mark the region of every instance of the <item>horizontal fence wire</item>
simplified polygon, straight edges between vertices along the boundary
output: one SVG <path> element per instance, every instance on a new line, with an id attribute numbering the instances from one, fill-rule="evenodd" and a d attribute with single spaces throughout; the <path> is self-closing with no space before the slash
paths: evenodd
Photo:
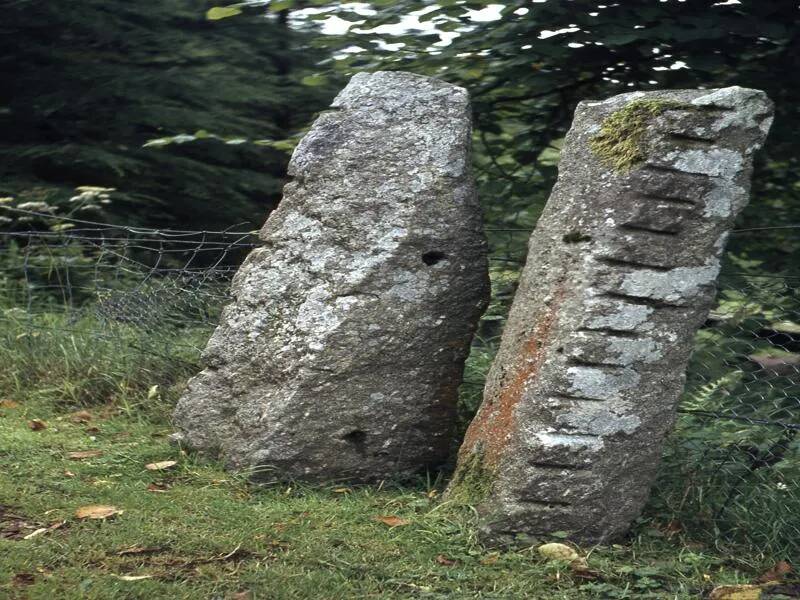
<path id="1" fill-rule="evenodd" d="M 676 531 L 783 552 L 800 552 L 800 278 L 771 274 L 743 274 L 727 268 L 719 278 L 717 304 L 698 333 L 674 432 L 669 439 L 648 514 Z M 198 370 L 202 350 L 230 297 L 230 286 L 239 264 L 259 242 L 255 231 L 192 231 L 115 225 L 20 211 L 42 230 L 26 229 L 16 221 L 0 232 L 0 343 L 36 346 L 65 333 L 82 349 L 76 338 L 103 343 L 128 361 L 132 351 L 174 366 L 175 379 L 186 378 Z M 480 329 L 463 388 L 474 409 L 514 291 L 516 277 L 524 261 L 529 231 L 523 228 L 488 228 L 494 299 Z"/>

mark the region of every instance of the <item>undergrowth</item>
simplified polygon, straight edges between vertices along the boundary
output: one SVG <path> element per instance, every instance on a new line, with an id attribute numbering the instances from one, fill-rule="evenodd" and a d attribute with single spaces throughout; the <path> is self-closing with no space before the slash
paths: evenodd
<path id="1" fill-rule="evenodd" d="M 120 323 L 99 323 L 89 315 L 77 318 L 46 312 L 33 316 L 8 308 L 0 319 L 0 439 L 3 468 L 0 472 L 0 596 L 12 598 L 537 598 L 698 598 L 717 585 L 751 582 L 785 556 L 698 539 L 657 514 L 640 520 L 630 538 L 617 545 L 578 549 L 587 559 L 588 568 L 576 572 L 568 563 L 542 559 L 534 549 L 505 551 L 482 547 L 475 538 L 476 517 L 472 509 L 440 498 L 445 482 L 434 477 L 403 486 L 389 482 L 371 486 L 313 486 L 285 482 L 259 486 L 210 462 L 200 462 L 167 443 L 170 410 L 188 376 L 197 370 L 198 351 L 210 330 L 145 331 Z M 491 360 L 490 342 L 474 354 L 467 368 L 466 400 L 477 405 L 480 383 Z M 82 520 L 74 512 L 87 505 L 108 505 L 122 511 L 106 519 Z M 147 470 L 147 464 L 175 460 L 166 470 Z"/>

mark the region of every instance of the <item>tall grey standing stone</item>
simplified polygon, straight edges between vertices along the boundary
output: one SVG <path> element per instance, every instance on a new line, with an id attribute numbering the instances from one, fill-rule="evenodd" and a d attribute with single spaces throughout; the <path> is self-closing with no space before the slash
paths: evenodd
<path id="1" fill-rule="evenodd" d="M 231 467 L 269 471 L 272 476 L 318 481 L 338 479 L 373 480 L 406 475 L 445 459 L 451 445 L 458 388 L 470 342 L 488 296 L 487 258 L 481 215 L 470 171 L 471 114 L 467 91 L 441 81 L 398 71 L 356 74 L 296 148 L 288 168 L 293 181 L 285 186 L 284 198 L 259 233 L 264 245 L 252 251 L 232 281 L 233 298 L 203 353 L 205 369 L 191 380 L 175 411 L 176 437 L 190 448 L 220 456 Z"/>
<path id="2" fill-rule="evenodd" d="M 568 531 L 575 540 L 598 543 L 625 532 L 644 506 L 658 465 L 664 438 L 673 423 L 694 335 L 704 321 L 712 303 L 724 245 L 734 219 L 748 201 L 753 153 L 761 146 L 771 123 L 773 105 L 761 91 L 733 87 L 716 90 L 637 92 L 579 105 L 561 157 L 559 178 L 530 242 L 528 257 L 479 412 L 468 431 L 448 494 L 477 504 L 482 517 L 481 535 L 490 543 L 505 543 L 555 531 Z"/>

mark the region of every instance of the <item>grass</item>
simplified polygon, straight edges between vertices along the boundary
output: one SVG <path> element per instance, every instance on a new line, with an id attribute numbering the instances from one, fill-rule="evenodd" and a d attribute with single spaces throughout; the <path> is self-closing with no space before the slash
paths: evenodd
<path id="1" fill-rule="evenodd" d="M 195 359 L 191 350 L 170 344 L 169 333 L 144 341 L 136 331 L 121 328 L 112 336 L 98 335 L 98 327 L 47 314 L 25 324 L 9 312 L 0 324 L 0 452 L 0 598 L 218 598 L 222 599 L 345 598 L 698 598 L 717 585 L 751 582 L 780 558 L 742 549 L 700 544 L 654 519 L 642 519 L 629 539 L 618 545 L 579 549 L 589 568 L 574 570 L 568 563 L 542 559 L 535 549 L 504 551 L 481 547 L 475 540 L 475 514 L 439 501 L 445 481 L 432 476 L 402 486 L 388 482 L 374 486 L 311 486 L 287 482 L 257 486 L 215 464 L 197 461 L 168 443 L 170 410 Z M 74 511 L 86 505 L 111 505 L 123 512 L 103 520 L 78 520 Z M 143 343 L 177 353 L 179 360 L 144 354 L 135 348 Z M 161 472 L 148 470 L 146 464 L 170 459 L 178 464 Z M 73 461 L 69 452 L 98 450 L 98 456 Z M 172 332 L 182 339 L 198 332 Z M 53 528 L 25 540 L 32 532 Z"/>

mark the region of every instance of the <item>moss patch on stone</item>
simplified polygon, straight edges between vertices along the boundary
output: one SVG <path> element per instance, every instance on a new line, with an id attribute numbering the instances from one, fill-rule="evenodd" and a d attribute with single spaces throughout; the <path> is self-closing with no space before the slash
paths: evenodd
<path id="1" fill-rule="evenodd" d="M 629 103 L 609 116 L 602 122 L 600 132 L 591 138 L 589 142 L 590 149 L 606 164 L 618 172 L 625 172 L 645 160 L 646 156 L 643 144 L 644 135 L 651 120 L 669 109 L 687 108 L 690 106 L 674 101 L 637 99 Z"/>
<path id="2" fill-rule="evenodd" d="M 455 504 L 468 505 L 477 505 L 487 498 L 492 490 L 493 475 L 484 463 L 484 453 L 480 448 L 471 452 L 465 460 L 460 462 L 449 487 L 447 498 Z"/>

